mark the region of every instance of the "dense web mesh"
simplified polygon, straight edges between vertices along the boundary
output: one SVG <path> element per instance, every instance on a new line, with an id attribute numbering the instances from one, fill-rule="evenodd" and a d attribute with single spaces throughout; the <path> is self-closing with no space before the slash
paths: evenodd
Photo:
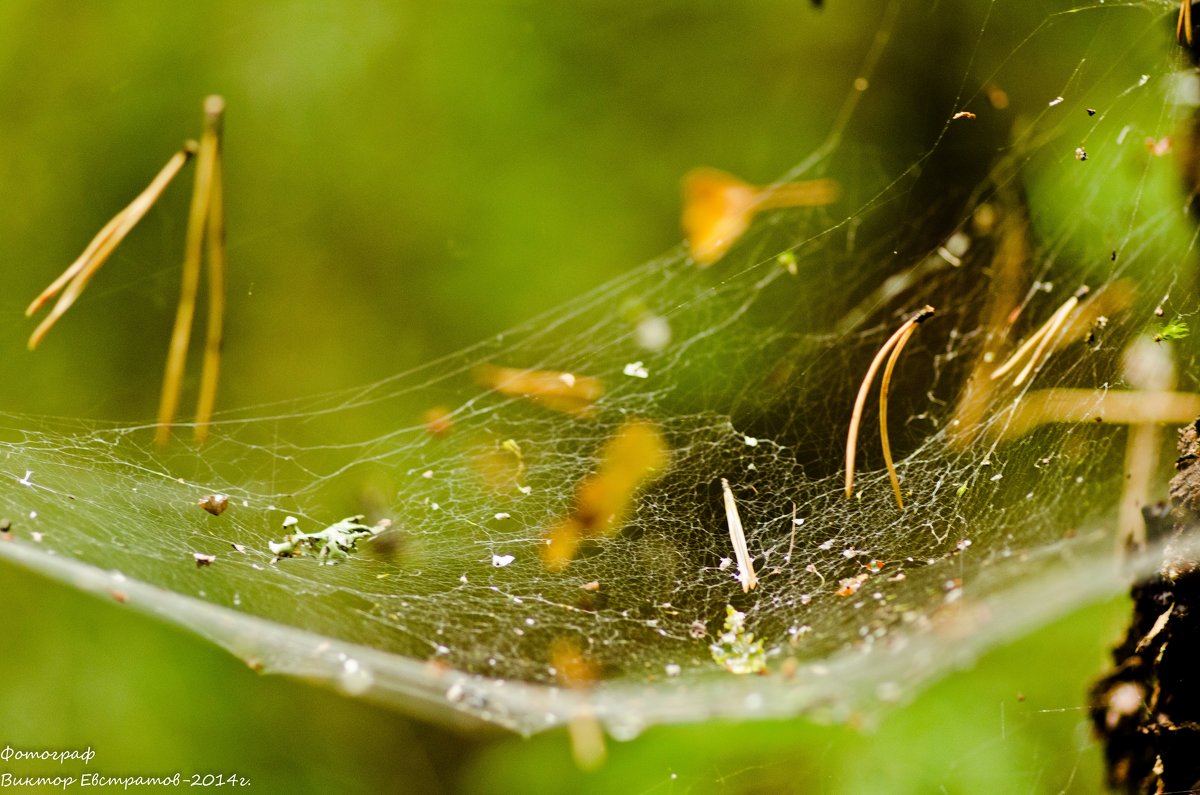
<path id="1" fill-rule="evenodd" d="M 530 732 L 568 719 L 584 706 L 621 735 L 661 721 L 787 714 L 819 708 L 840 716 L 875 699 L 892 700 L 986 647 L 1082 602 L 1120 591 L 1126 581 L 1113 553 L 1129 467 L 1152 467 L 1152 482 L 1166 482 L 1172 438 L 1164 431 L 1149 446 L 1160 462 L 1125 461 L 1132 434 L 1112 396 L 1135 389 L 1151 420 L 1176 421 L 1186 398 L 1164 413 L 1146 393 L 1196 390 L 1192 339 L 1150 341 L 1167 323 L 1191 315 L 1194 235 L 1174 156 L 1163 141 L 1196 105 L 1196 82 L 1171 52 L 1169 2 L 1117 5 L 1097 3 L 1050 15 L 992 72 L 968 71 L 954 103 L 922 110 L 934 119 L 926 148 L 894 169 L 869 156 L 859 116 L 869 106 L 876 59 L 888 53 L 901 4 L 889 4 L 873 49 L 825 146 L 782 179 L 836 178 L 845 194 L 834 206 L 764 213 L 724 260 L 700 270 L 683 247 L 503 334 L 413 372 L 327 395 L 224 412 L 203 454 L 154 452 L 151 429 L 6 416 L 0 514 L 12 518 L 14 539 L 0 555 L 188 626 L 263 668 L 336 681 L 345 689 L 446 719 L 462 715 Z M 588 541 L 560 572 L 542 560 L 548 532 L 572 512 L 579 484 L 601 466 L 603 446 L 633 419 L 661 429 L 670 463 L 638 492 L 618 532 Z M 904 320 L 928 303 L 937 310 L 914 334 L 894 372 L 888 424 L 906 509 L 897 507 L 879 449 L 874 395 L 864 416 L 854 498 L 844 493 L 845 443 L 853 400 L 874 353 Z M 604 390 L 586 412 L 566 412 L 480 384 L 488 365 L 597 378 Z M 335 566 L 314 557 L 275 560 L 268 545 L 293 531 L 317 532 L 343 518 L 345 505 L 392 526 Z M 1044 97 L 1003 97 L 1040 48 L 1057 46 L 1064 29 L 1085 42 L 1076 72 L 1058 77 Z M 713 656 L 730 606 L 744 613 L 744 630 L 763 642 L 765 677 L 730 674 Z M 356 412 L 413 401 L 446 409 L 433 429 L 427 423 L 352 436 Z M 759 586 L 746 593 L 737 578 L 720 481 L 725 478 L 736 499 Z M 1074 295 L 1079 299 L 1031 357 L 998 379 L 992 374 Z M 568 642 L 599 672 L 595 682 L 564 684 L 553 650 Z M 196 502 L 216 492 L 230 497 L 220 517 L 201 511 Z M 193 553 L 217 556 L 199 567 Z"/>

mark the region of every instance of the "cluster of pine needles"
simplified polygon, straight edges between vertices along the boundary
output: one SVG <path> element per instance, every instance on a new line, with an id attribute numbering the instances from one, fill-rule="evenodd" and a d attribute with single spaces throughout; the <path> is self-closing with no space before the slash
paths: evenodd
<path id="1" fill-rule="evenodd" d="M 208 262 L 208 317 L 202 371 L 194 427 L 195 440 L 200 443 L 206 440 L 215 404 L 222 349 L 226 261 L 221 154 L 224 99 L 213 94 L 204 101 L 204 125 L 199 143 L 189 140 L 156 175 L 147 188 L 100 230 L 80 256 L 27 307 L 26 316 L 32 316 L 58 294 L 57 302 L 29 338 L 29 349 L 34 349 L 72 305 L 122 241 L 153 206 L 189 161 L 196 160 L 196 173 L 187 226 L 181 290 L 168 353 L 157 420 L 156 441 L 162 447 L 168 443 L 179 404 L 186 360 L 195 313 L 203 262 Z"/>

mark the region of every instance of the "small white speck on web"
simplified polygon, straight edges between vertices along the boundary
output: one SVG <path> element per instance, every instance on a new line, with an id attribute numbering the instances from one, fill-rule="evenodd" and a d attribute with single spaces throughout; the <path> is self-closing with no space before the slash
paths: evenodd
<path id="1" fill-rule="evenodd" d="M 723 571 L 729 568 L 732 564 L 732 558 L 721 558 L 718 568 Z"/>
<path id="2" fill-rule="evenodd" d="M 576 383 L 576 377 L 571 373 L 563 372 L 558 377 L 561 382 L 568 387 L 574 387 Z"/>
<path id="3" fill-rule="evenodd" d="M 499 512 L 494 515 L 495 520 L 504 520 L 510 518 L 510 514 L 506 512 Z"/>
<path id="4" fill-rule="evenodd" d="M 1063 96 L 1058 96 L 1049 102 L 1048 105 L 1052 107 L 1061 104 L 1064 100 Z"/>
<path id="5" fill-rule="evenodd" d="M 18 481 L 21 485 L 28 486 L 32 486 L 31 480 L 32 474 L 33 476 L 33 471 L 27 470 L 23 478 Z"/>
<path id="6" fill-rule="evenodd" d="M 518 491 L 524 495 L 528 495 L 531 493 L 532 489 L 530 486 L 518 486 Z"/>
<path id="7" fill-rule="evenodd" d="M 681 666 L 673 663 L 665 664 L 665 672 L 668 677 L 678 677 L 681 673 Z"/>
<path id="8" fill-rule="evenodd" d="M 497 568 L 509 566 L 516 558 L 512 555 L 500 555 L 492 554 L 492 565 Z"/>
<path id="9" fill-rule="evenodd" d="M 281 526 L 284 528 L 288 528 L 296 525 L 299 523 L 299 519 L 297 517 L 288 515 L 283 521 Z"/>
<path id="10" fill-rule="evenodd" d="M 749 436 L 745 436 L 744 439 L 746 446 L 755 447 L 757 446 L 759 442 L 757 438 Z"/>
<path id="11" fill-rule="evenodd" d="M 35 531 L 31 533 L 31 538 L 34 543 L 41 543 L 44 537 L 42 532 Z"/>
<path id="12" fill-rule="evenodd" d="M 626 364 L 623 370 L 624 375 L 634 377 L 645 379 L 649 377 L 649 373 L 642 361 L 638 361 Z"/>
<path id="13" fill-rule="evenodd" d="M 834 539 L 830 539 L 818 546 L 818 549 L 825 551 L 831 550 L 834 543 Z"/>
<path id="14" fill-rule="evenodd" d="M 797 518 L 792 520 L 793 524 L 797 527 L 802 526 L 805 522 L 805 518 Z"/>
<path id="15" fill-rule="evenodd" d="M 427 470 L 422 473 L 421 477 L 428 479 L 432 479 L 434 474 L 432 470 Z"/>
<path id="16" fill-rule="evenodd" d="M 38 513 L 35 509 L 35 511 L 30 511 L 29 516 L 30 519 L 37 519 L 38 515 Z"/>

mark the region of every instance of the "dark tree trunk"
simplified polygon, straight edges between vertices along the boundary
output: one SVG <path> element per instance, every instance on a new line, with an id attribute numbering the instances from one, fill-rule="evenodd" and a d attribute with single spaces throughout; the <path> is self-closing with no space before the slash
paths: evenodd
<path id="1" fill-rule="evenodd" d="M 1126 793 L 1175 793 L 1200 792 L 1200 572 L 1193 532 L 1200 524 L 1200 420 L 1180 432 L 1180 454 L 1170 488 L 1170 504 L 1144 509 L 1150 540 L 1167 541 L 1162 566 L 1154 576 L 1133 586 L 1134 612 L 1128 632 L 1113 653 L 1115 668 L 1094 685 L 1090 694 L 1091 718 L 1104 744 L 1110 787 Z"/>

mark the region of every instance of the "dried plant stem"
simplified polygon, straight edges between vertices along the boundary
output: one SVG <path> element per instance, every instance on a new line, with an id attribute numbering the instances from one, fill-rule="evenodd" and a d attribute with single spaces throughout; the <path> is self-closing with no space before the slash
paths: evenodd
<path id="1" fill-rule="evenodd" d="M 148 187 L 125 208 L 107 223 L 72 264 L 30 304 L 26 311 L 27 316 L 34 314 L 62 289 L 62 294 L 52 310 L 31 335 L 28 345 L 32 351 L 63 314 L 72 306 L 94 275 L 128 234 L 160 197 L 170 183 L 196 151 L 196 142 L 189 141 L 168 162 L 153 179 Z"/>
<path id="2" fill-rule="evenodd" d="M 1193 42 L 1192 23 L 1191 12 L 1192 0 L 1181 0 L 1181 5 L 1179 15 L 1177 19 L 1177 39 L 1181 44 L 1185 43 L 1190 47 Z"/>
<path id="3" fill-rule="evenodd" d="M 203 365 L 195 421 L 194 434 L 197 444 L 206 441 L 215 404 L 223 342 L 223 321 L 226 293 L 226 263 L 221 146 L 219 125 L 211 179 L 211 192 L 208 210 L 207 237 L 208 290 L 208 314 Z M 216 124 L 220 125 L 219 107 Z"/>
<path id="4" fill-rule="evenodd" d="M 902 336 L 898 338 L 887 361 L 881 381 L 879 405 L 880 431 L 881 444 L 886 468 L 889 476 L 894 495 L 900 510 L 904 511 L 904 505 L 896 471 L 891 452 L 887 426 L 887 409 L 891 378 L 897 360 L 905 345 L 916 329 L 915 321 L 907 327 Z"/>
<path id="5" fill-rule="evenodd" d="M 903 323 L 891 337 L 881 347 L 874 358 L 860 386 L 854 405 L 847 439 L 846 454 L 845 485 L 846 498 L 850 498 L 853 493 L 854 471 L 857 448 L 857 438 L 863 410 L 868 392 L 878 370 L 887 355 L 916 325 L 931 316 L 935 310 L 930 306 L 925 306 L 915 315 Z"/>
<path id="6" fill-rule="evenodd" d="M 212 188 L 219 144 L 223 102 L 220 97 L 208 97 L 205 103 L 205 124 L 197 157 L 196 176 L 187 229 L 180 298 L 170 342 L 158 415 L 156 442 L 162 447 L 170 441 L 170 426 L 177 410 L 197 297 L 206 226 L 211 206 Z"/>

